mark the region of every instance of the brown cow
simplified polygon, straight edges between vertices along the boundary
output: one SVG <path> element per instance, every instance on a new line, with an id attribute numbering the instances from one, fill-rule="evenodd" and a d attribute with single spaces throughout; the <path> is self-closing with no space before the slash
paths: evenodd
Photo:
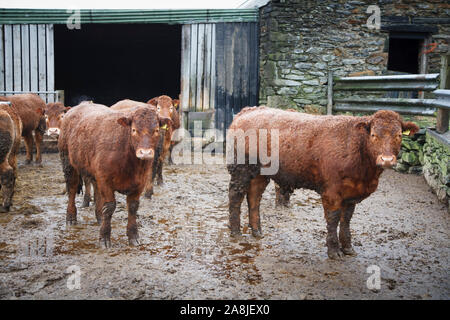
<path id="1" fill-rule="evenodd" d="M 379 111 L 371 116 L 358 117 L 348 116 L 318 116 L 263 107 L 246 107 L 236 116 L 229 129 L 255 130 L 259 139 L 260 129 L 279 130 L 279 170 L 274 175 L 261 175 L 262 164 L 259 160 L 254 164 L 237 164 L 232 159 L 227 168 L 231 175 L 229 194 L 230 227 L 232 235 L 240 235 L 240 208 L 243 198 L 247 195 L 250 225 L 254 236 L 261 236 L 259 208 L 261 198 L 270 178 L 284 190 L 293 190 L 299 188 L 313 189 L 321 195 L 328 230 L 327 243 L 329 257 L 333 260 L 342 256 L 339 246 L 337 228 L 340 222 L 339 239 L 343 253 L 349 255 L 355 254 L 351 244 L 349 224 L 356 205 L 376 190 L 379 178 L 384 168 L 391 168 L 396 162 L 396 157 L 401 149 L 402 131 L 409 130 L 411 136 L 420 129 L 412 122 L 404 122 L 397 113 L 390 111 Z M 244 153 L 249 156 L 248 137 Z M 233 147 L 235 139 L 226 141 Z M 269 143 L 267 148 L 270 153 L 272 148 Z M 231 139 L 231 130 L 227 137 Z"/>
<path id="2" fill-rule="evenodd" d="M 37 95 L 33 94 L 17 94 L 19 95 L 5 96 L 0 96 L 0 101 L 10 101 L 12 106 L 16 111 L 20 118 L 23 126 L 22 135 L 24 138 L 27 154 L 26 159 L 27 164 L 31 163 L 33 158 L 32 151 L 33 153 L 33 131 L 34 131 L 36 143 L 36 163 L 41 163 L 41 145 L 45 131 L 45 125 L 44 110 L 46 106 L 45 102 Z"/>
<path id="3" fill-rule="evenodd" d="M 180 100 L 178 99 L 173 99 L 173 104 L 175 108 L 175 110 L 172 116 L 172 121 L 177 124 L 178 124 L 176 129 L 174 125 L 173 131 L 174 131 L 179 128 L 180 128 L 180 121 L 181 123 L 179 108 L 180 104 Z M 172 135 L 171 142 L 168 153 L 168 158 L 169 164 L 173 164 L 172 156 L 172 151 L 175 145 L 177 145 L 181 140 L 182 139 L 175 138 L 175 132 L 173 132 Z"/>
<path id="4" fill-rule="evenodd" d="M 115 191 L 127 195 L 128 219 L 127 233 L 130 245 L 138 245 L 138 231 L 136 221 L 136 215 L 139 204 L 139 198 L 145 186 L 148 176 L 152 170 L 157 145 L 159 140 L 160 120 L 157 113 L 153 108 L 138 106 L 128 112 L 117 112 L 103 105 L 91 104 L 82 104 L 68 111 L 62 122 L 60 135 L 58 143 L 69 199 L 66 218 L 67 224 L 75 224 L 77 212 L 75 204 L 75 195 L 80 189 L 80 174 L 89 178 L 94 182 L 95 208 L 97 220 L 101 220 L 100 237 L 100 244 L 110 248 L 111 218 L 116 206 Z"/>
<path id="5" fill-rule="evenodd" d="M 15 181 L 17 177 L 17 161 L 16 156 L 19 150 L 20 146 L 22 130 L 22 122 L 16 111 L 10 105 L 4 104 L 0 104 L 0 187 L 2 190 L 3 202 L 0 208 L 0 213 L 8 212 L 12 203 L 12 199 L 14 192 Z"/>
<path id="6" fill-rule="evenodd" d="M 47 131 L 47 135 L 53 138 L 58 139 L 60 133 L 61 123 L 64 116 L 67 111 L 71 109 L 71 107 L 67 107 L 59 101 L 55 103 L 48 103 L 44 111 L 46 121 Z M 89 207 L 91 199 L 91 184 L 89 179 L 83 179 L 85 190 L 84 194 L 82 207 Z M 79 104 L 87 103 L 94 103 L 91 101 L 84 101 Z"/>
<path id="7" fill-rule="evenodd" d="M 172 120 L 171 124 L 167 126 L 167 131 L 165 135 L 164 140 L 162 151 L 159 159 L 157 163 L 156 172 L 157 185 L 162 185 L 163 183 L 162 169 L 164 160 L 169 155 L 170 157 L 170 152 L 172 144 L 172 140 L 173 134 L 175 130 L 180 128 L 180 117 L 176 109 L 175 104 L 180 100 L 172 100 L 169 96 L 164 95 L 150 99 L 147 103 L 156 107 L 160 117 L 169 118 Z M 146 197 L 152 196 L 146 192 Z"/>

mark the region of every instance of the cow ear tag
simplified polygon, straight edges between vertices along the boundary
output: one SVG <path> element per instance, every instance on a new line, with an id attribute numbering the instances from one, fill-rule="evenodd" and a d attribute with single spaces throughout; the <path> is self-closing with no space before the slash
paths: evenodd
<path id="1" fill-rule="evenodd" d="M 407 130 L 401 133 L 404 135 L 409 135 L 410 134 L 410 130 Z"/>
<path id="2" fill-rule="evenodd" d="M 167 128 L 167 124 L 163 124 L 165 125 L 161 127 L 161 129 L 166 130 Z"/>

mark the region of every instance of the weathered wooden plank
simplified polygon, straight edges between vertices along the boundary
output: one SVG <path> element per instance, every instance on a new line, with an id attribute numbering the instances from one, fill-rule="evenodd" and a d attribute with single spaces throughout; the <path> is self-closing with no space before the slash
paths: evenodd
<path id="1" fill-rule="evenodd" d="M 198 59 L 197 61 L 198 33 L 198 24 L 191 24 L 191 32 L 190 53 L 191 51 L 190 58 L 190 76 L 189 74 L 190 79 L 189 83 L 190 87 L 189 108 L 190 111 L 196 111 L 196 105 L 197 99 L 196 95 L 197 91 L 196 92 L 197 86 L 197 65 Z"/>
<path id="2" fill-rule="evenodd" d="M 225 64 L 225 45 L 224 41 L 225 37 L 225 23 L 219 23 L 215 25 L 216 32 L 215 33 L 215 64 L 216 68 L 215 72 L 216 78 L 215 89 L 215 105 L 216 115 L 215 119 L 216 129 L 222 132 L 223 135 L 222 138 L 225 138 L 226 133 L 225 122 L 225 105 L 226 101 L 225 94 L 226 79 Z"/>
<path id="3" fill-rule="evenodd" d="M 21 54 L 22 56 L 21 49 L 21 32 L 20 25 L 13 25 L 13 81 L 13 87 L 15 91 L 22 91 L 22 67 Z"/>
<path id="4" fill-rule="evenodd" d="M 39 67 L 38 60 L 38 38 L 37 25 L 34 24 L 29 26 L 30 30 L 30 89 L 33 91 L 38 91 L 39 89 L 39 78 L 38 65 Z"/>
<path id="5" fill-rule="evenodd" d="M 4 57 L 5 53 L 4 40 L 4 26 L 2 25 L 0 25 L 0 90 L 3 91 L 5 90 L 5 70 Z"/>
<path id="6" fill-rule="evenodd" d="M 212 29 L 211 32 L 211 69 L 210 76 L 211 74 L 210 87 L 210 97 L 209 99 L 210 103 L 210 107 L 211 109 L 215 109 L 215 104 L 216 82 L 216 26 L 215 24 L 211 24 Z"/>
<path id="7" fill-rule="evenodd" d="M 4 35 L 5 57 L 5 90 L 8 91 L 13 91 L 13 44 L 12 25 L 4 25 Z"/>
<path id="8" fill-rule="evenodd" d="M 227 129 L 232 122 L 234 101 L 233 96 L 233 86 L 235 73 L 234 62 L 234 52 L 235 40 L 233 36 L 233 33 L 235 25 L 234 23 L 226 23 L 225 26 L 224 42 L 225 60 L 225 69 L 224 71 L 226 75 L 225 80 L 225 128 Z"/>
<path id="9" fill-rule="evenodd" d="M 30 89 L 30 54 L 29 31 L 29 26 L 27 25 L 22 25 L 21 28 L 21 35 L 22 57 L 22 90 L 27 91 L 31 90 Z"/>
<path id="10" fill-rule="evenodd" d="M 440 89 L 450 89 L 450 55 L 441 55 L 441 62 L 440 83 Z M 449 110 L 447 109 L 439 108 L 437 114 L 436 131 L 439 133 L 446 133 L 449 129 Z"/>
<path id="11" fill-rule="evenodd" d="M 334 79 L 335 84 L 334 89 L 336 91 L 396 91 L 433 91 L 437 89 L 438 85 L 437 81 L 432 82 L 426 81 L 390 81 L 386 80 L 385 82 L 376 81 L 368 82 L 370 81 L 362 82 L 336 82 L 336 79 Z"/>
<path id="12" fill-rule="evenodd" d="M 389 110 L 394 111 L 401 114 L 420 115 L 433 115 L 436 109 L 432 108 L 412 107 L 407 108 L 399 106 L 393 105 L 383 105 L 383 110 Z M 333 110 L 338 111 L 362 112 L 375 112 L 380 110 L 379 106 L 367 105 L 368 104 L 359 105 L 340 103 L 336 102 Z"/>
<path id="13" fill-rule="evenodd" d="M 258 90 L 259 90 L 258 84 L 259 82 L 259 56 L 258 52 L 259 48 L 259 31 L 257 23 L 251 23 L 250 32 L 250 56 L 249 61 L 250 65 L 250 69 L 249 76 L 250 74 L 249 83 L 249 106 L 255 106 L 259 104 L 258 98 L 259 94 Z"/>
<path id="14" fill-rule="evenodd" d="M 203 96 L 203 110 L 205 111 L 210 109 L 210 101 L 211 79 L 211 68 L 212 46 L 212 24 L 205 24 L 205 34 L 204 38 L 205 46 L 204 44 L 205 49 L 205 53 L 204 60 L 205 61 L 204 68 L 204 73 Z"/>
<path id="15" fill-rule="evenodd" d="M 203 79 L 204 81 L 205 48 L 205 24 L 198 24 L 198 35 L 197 46 L 198 44 L 197 53 L 197 68 L 196 79 L 197 77 L 196 84 L 197 82 L 196 89 L 196 111 L 203 111 L 203 90 L 204 84 Z"/>
<path id="16" fill-rule="evenodd" d="M 185 111 L 189 110 L 190 83 L 190 53 L 191 25 L 183 25 L 182 30 L 181 67 L 181 83 L 180 85 L 181 89 L 180 102 L 181 110 Z"/>
<path id="17" fill-rule="evenodd" d="M 328 79 L 327 98 L 327 115 L 332 115 L 333 103 L 333 75 L 332 71 L 329 71 L 328 75 Z"/>
<path id="18" fill-rule="evenodd" d="M 249 89 L 250 67 L 250 56 L 249 58 L 250 52 L 249 48 L 250 34 L 250 23 L 241 23 L 240 32 L 242 36 L 240 39 L 241 43 L 239 55 L 240 59 L 242 65 L 240 69 L 240 95 L 241 99 L 240 100 L 239 111 L 244 107 L 249 105 Z"/>
<path id="19" fill-rule="evenodd" d="M 46 24 L 46 54 L 47 76 L 47 91 L 55 91 L 55 81 L 54 76 L 55 78 L 54 61 L 54 32 L 53 34 L 54 29 L 52 24 Z M 51 94 L 47 96 L 47 102 L 55 102 L 55 96 Z"/>
<path id="20" fill-rule="evenodd" d="M 46 53 L 46 24 L 39 24 L 38 27 L 38 71 L 39 91 L 47 91 L 47 69 L 46 62 L 47 64 Z M 40 94 L 41 98 L 46 102 L 46 94 Z"/>

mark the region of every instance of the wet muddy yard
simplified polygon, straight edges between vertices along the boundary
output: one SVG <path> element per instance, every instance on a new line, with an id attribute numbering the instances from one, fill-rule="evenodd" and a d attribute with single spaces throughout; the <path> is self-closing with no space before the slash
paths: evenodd
<path id="1" fill-rule="evenodd" d="M 58 154 L 43 154 L 43 166 L 24 166 L 24 155 L 19 156 L 19 178 L 11 212 L 0 214 L 0 299 L 450 299 L 450 216 L 445 206 L 439 203 L 421 176 L 400 174 L 390 170 L 383 172 L 377 192 L 357 206 L 351 225 L 354 248 L 359 255 L 336 261 L 328 260 L 325 244 L 326 227 L 319 195 L 309 190 L 297 190 L 291 199 L 291 206 L 286 209 L 275 209 L 274 184 L 270 184 L 263 196 L 261 214 L 264 238 L 258 240 L 252 237 L 247 227 L 248 219 L 246 205 L 242 210 L 243 237 L 236 239 L 229 238 L 227 196 L 229 176 L 224 165 L 171 165 L 164 168 L 165 186 L 156 187 L 152 201 L 141 197 L 138 220 L 141 246 L 129 248 L 126 233 L 127 218 L 125 196 L 117 195 L 117 208 L 112 221 L 112 249 L 101 249 L 98 244 L 99 232 L 93 206 L 81 209 L 82 195 L 77 196 L 78 226 L 65 227 L 65 214 L 67 198 Z M 366 280 L 374 274 L 372 265 L 379 267 L 382 288 L 369 290 Z"/>

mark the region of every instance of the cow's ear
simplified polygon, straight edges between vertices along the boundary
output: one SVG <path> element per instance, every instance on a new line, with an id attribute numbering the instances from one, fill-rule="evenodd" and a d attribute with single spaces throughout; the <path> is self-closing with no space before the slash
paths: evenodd
<path id="1" fill-rule="evenodd" d="M 68 106 L 67 108 L 66 106 L 64 112 L 66 113 L 67 112 L 72 108 Z"/>
<path id="2" fill-rule="evenodd" d="M 117 121 L 120 125 L 125 127 L 131 125 L 131 119 L 127 117 L 122 117 L 117 120 Z"/>
<path id="3" fill-rule="evenodd" d="M 180 103 L 181 102 L 177 99 L 176 99 L 174 100 L 173 101 L 173 106 L 176 107 L 174 108 L 178 110 Z"/>
<path id="4" fill-rule="evenodd" d="M 44 109 L 40 107 L 36 109 L 36 113 L 41 114 L 39 115 L 44 115 Z"/>
<path id="5" fill-rule="evenodd" d="M 419 127 L 414 123 L 409 121 L 407 122 L 402 122 L 402 130 L 406 135 L 406 132 L 408 136 L 412 136 L 419 131 Z"/>
<path id="6" fill-rule="evenodd" d="M 156 97 L 154 98 L 153 98 L 148 101 L 147 100 L 147 104 L 148 104 L 152 105 L 156 107 L 158 103 L 158 98 Z"/>
<path id="7" fill-rule="evenodd" d="M 356 128 L 364 132 L 370 133 L 370 130 L 371 124 L 370 120 L 362 120 L 356 124 Z"/>

